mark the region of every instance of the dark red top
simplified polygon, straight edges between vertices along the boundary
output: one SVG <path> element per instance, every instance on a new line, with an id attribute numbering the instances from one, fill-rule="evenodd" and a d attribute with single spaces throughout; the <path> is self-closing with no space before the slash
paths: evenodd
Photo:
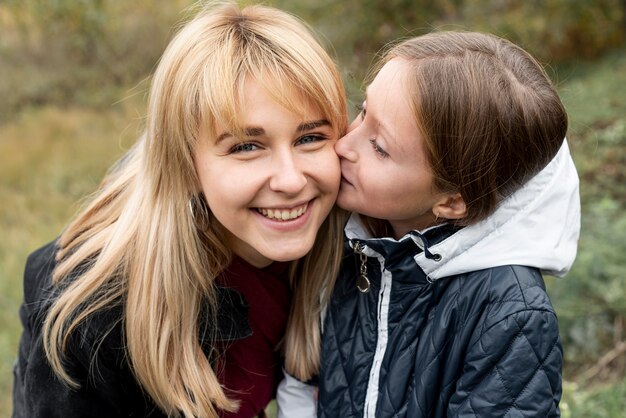
<path id="1" fill-rule="evenodd" d="M 288 263 L 275 262 L 263 269 L 256 268 L 239 257 L 235 257 L 231 265 L 216 281 L 219 286 L 229 287 L 241 293 L 249 304 L 248 321 L 252 332 L 251 336 L 228 344 L 219 360 L 218 371 L 219 380 L 226 389 L 226 393 L 230 398 L 240 401 L 240 409 L 235 413 L 222 412 L 220 416 L 226 418 L 249 418 L 258 416 L 275 396 L 277 386 L 282 375 L 281 366 L 281 357 L 277 346 L 284 336 L 289 312 L 291 296 L 288 281 Z"/>

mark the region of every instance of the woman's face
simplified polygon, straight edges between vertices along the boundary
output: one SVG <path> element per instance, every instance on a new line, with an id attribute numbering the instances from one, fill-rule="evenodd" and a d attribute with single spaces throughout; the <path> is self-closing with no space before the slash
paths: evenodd
<path id="1" fill-rule="evenodd" d="M 312 248 L 318 230 L 330 211 L 336 199 L 340 180 L 339 162 L 334 150 L 337 135 L 323 115 L 314 107 L 306 104 L 295 113 L 281 106 L 255 80 L 248 80 L 241 109 L 245 135 L 239 137 L 220 126 L 212 136 L 203 131 L 194 153 L 196 169 L 211 212 L 224 228 L 224 241 L 236 254 L 257 267 L 263 267 L 274 261 L 287 261 L 301 258 Z"/>
<path id="2" fill-rule="evenodd" d="M 342 179 L 337 204 L 342 208 L 372 217 L 389 221 L 397 239 L 412 229 L 422 229 L 434 224 L 436 219 L 432 209 L 440 195 L 434 190 L 433 175 L 424 151 L 424 141 L 416 123 L 413 111 L 409 103 L 407 85 L 408 63 L 399 59 L 393 59 L 382 68 L 368 88 L 362 111 L 350 125 L 348 134 L 339 140 L 335 148 L 341 160 Z"/>

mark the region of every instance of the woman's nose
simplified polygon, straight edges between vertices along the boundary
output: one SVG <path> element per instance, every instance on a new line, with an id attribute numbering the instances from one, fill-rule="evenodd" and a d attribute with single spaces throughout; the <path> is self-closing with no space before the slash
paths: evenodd
<path id="1" fill-rule="evenodd" d="M 269 186 L 271 190 L 288 194 L 296 194 L 303 190 L 307 182 L 307 176 L 297 160 L 297 156 L 293 155 L 293 151 L 280 152 L 276 157 L 272 159 L 272 175 L 270 179 Z"/>

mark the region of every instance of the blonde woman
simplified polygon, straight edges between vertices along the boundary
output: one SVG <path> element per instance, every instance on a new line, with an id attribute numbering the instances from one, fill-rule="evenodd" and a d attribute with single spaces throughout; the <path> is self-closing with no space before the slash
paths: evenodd
<path id="1" fill-rule="evenodd" d="M 332 208 L 339 188 L 340 168 L 333 146 L 346 127 L 346 113 L 342 81 L 333 62 L 303 23 L 287 13 L 267 7 L 228 4 L 206 8 L 180 30 L 167 48 L 153 76 L 145 133 L 127 155 L 110 171 L 93 201 L 70 223 L 57 240 L 32 254 L 26 264 L 24 300 L 20 313 L 24 328 L 15 372 L 14 417 L 113 417 L 118 416 L 251 417 L 262 414 L 280 379 L 283 353 L 285 370 L 304 381 L 317 373 L 319 358 L 319 294 L 336 275 L 341 246 L 342 215 Z"/>

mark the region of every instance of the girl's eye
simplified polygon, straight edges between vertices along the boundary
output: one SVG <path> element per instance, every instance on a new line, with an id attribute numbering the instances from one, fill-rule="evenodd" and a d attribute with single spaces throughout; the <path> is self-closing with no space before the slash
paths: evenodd
<path id="1" fill-rule="evenodd" d="M 301 137 L 297 140 L 296 145 L 304 145 L 313 143 L 325 140 L 328 138 L 324 135 L 314 134 L 316 135 L 310 134 L 308 134 Z"/>
<path id="2" fill-rule="evenodd" d="M 236 144 L 230 148 L 229 153 L 233 154 L 234 153 L 250 152 L 259 149 L 259 146 L 251 142 L 243 142 Z"/>
<path id="3" fill-rule="evenodd" d="M 383 148 L 379 146 L 375 139 L 370 139 L 369 141 L 372 146 L 373 147 L 375 152 L 381 157 L 384 158 L 389 157 L 389 155 Z"/>

